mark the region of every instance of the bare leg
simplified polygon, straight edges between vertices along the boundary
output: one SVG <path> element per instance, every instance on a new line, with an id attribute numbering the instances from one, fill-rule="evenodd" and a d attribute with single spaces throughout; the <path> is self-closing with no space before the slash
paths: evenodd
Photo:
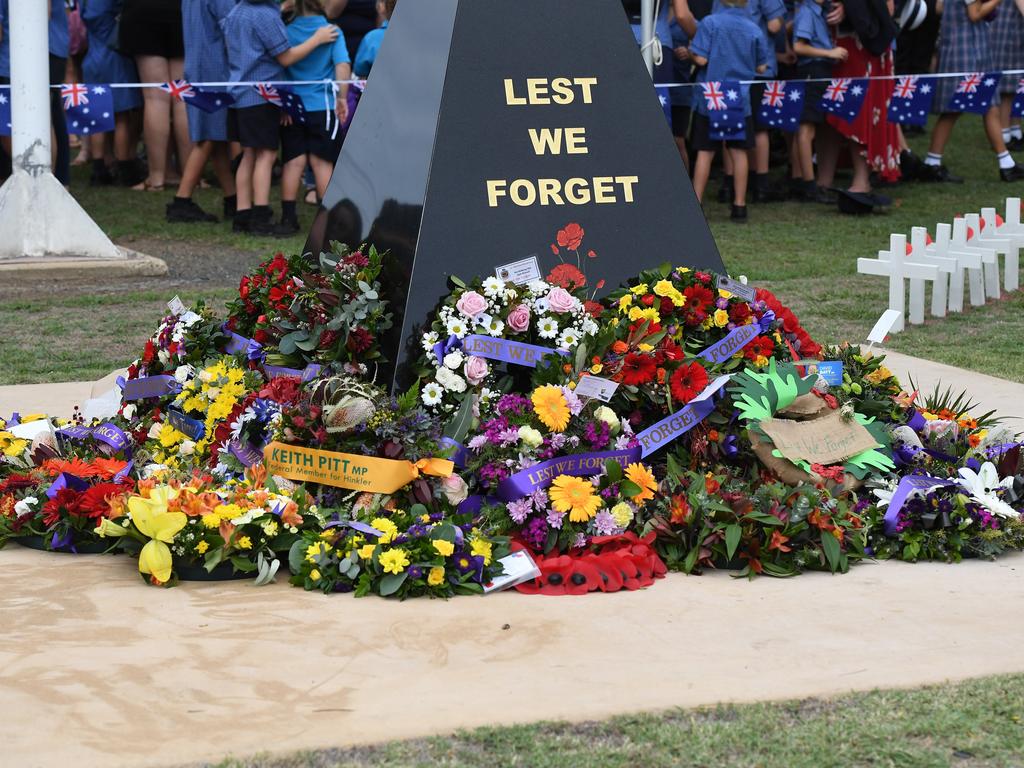
<path id="1" fill-rule="evenodd" d="M 246 147 L 243 151 L 242 158 L 236 173 L 237 205 L 239 212 L 251 209 L 253 205 L 253 183 L 256 155 L 257 150 Z"/>
<path id="2" fill-rule="evenodd" d="M 689 171 L 689 159 L 686 144 L 685 137 L 675 136 L 674 138 L 685 168 Z"/>
<path id="3" fill-rule="evenodd" d="M 991 146 L 994 152 L 999 155 L 1007 151 L 1005 142 L 1002 135 L 1002 125 L 999 107 L 991 107 L 985 115 L 984 120 L 986 132 Z"/>
<path id="4" fill-rule="evenodd" d="M 269 201 L 272 178 L 273 166 L 277 156 L 277 151 L 268 149 L 253 150 L 256 152 L 252 174 L 253 206 L 269 206 Z"/>
<path id="5" fill-rule="evenodd" d="M 130 112 L 123 112 L 116 115 L 114 139 L 114 150 L 115 158 L 119 161 L 129 161 L 134 159 L 134 149 L 131 124 L 132 117 Z"/>
<path id="6" fill-rule="evenodd" d="M 693 185 L 698 201 L 702 201 L 704 193 L 710 172 L 711 164 L 714 156 L 714 152 L 702 150 L 697 153 L 693 176 Z"/>
<path id="7" fill-rule="evenodd" d="M 303 174 L 307 163 L 308 155 L 301 155 L 288 161 L 284 166 L 281 181 L 281 196 L 282 202 L 294 202 L 296 201 Z"/>
<path id="8" fill-rule="evenodd" d="M 187 110 L 185 103 L 176 99 L 173 102 L 173 127 L 179 163 L 182 169 L 183 176 L 193 145 L 189 136 Z M 176 79 L 184 79 L 184 59 L 172 59 L 169 63 L 171 78 Z"/>
<path id="9" fill-rule="evenodd" d="M 310 155 L 310 160 L 314 174 L 317 192 L 320 199 L 324 198 L 332 176 L 334 168 L 332 163 L 314 155 Z"/>
<path id="10" fill-rule="evenodd" d="M 951 135 L 956 123 L 960 116 L 960 113 L 943 113 L 938 119 L 935 124 L 930 141 L 928 153 L 941 155 Z"/>
<path id="11" fill-rule="evenodd" d="M 851 161 L 853 168 L 853 178 L 849 190 L 853 192 L 871 193 L 870 174 L 870 170 L 866 158 L 862 155 L 863 146 L 851 141 L 849 143 L 850 147 Z"/>
<path id="12" fill-rule="evenodd" d="M 840 135 L 826 123 L 822 124 L 820 131 L 816 131 L 818 168 L 817 176 L 818 180 L 818 185 L 824 188 L 830 188 L 833 184 L 841 144 Z"/>
<path id="13" fill-rule="evenodd" d="M 769 172 L 770 150 L 770 136 L 768 131 L 757 131 L 755 134 L 755 149 L 752 151 L 754 163 L 755 173 L 760 174 L 765 174 Z"/>
<path id="14" fill-rule="evenodd" d="M 190 198 L 198 185 L 204 168 L 210 157 L 213 147 L 213 141 L 204 141 L 195 145 L 188 157 L 184 167 L 176 195 L 180 198 Z"/>
<path id="15" fill-rule="evenodd" d="M 149 187 L 161 188 L 166 180 L 166 168 L 170 130 L 171 96 L 159 88 L 144 88 L 143 92 L 144 102 L 144 136 L 149 168 L 149 175 L 145 183 Z M 151 56 L 137 56 L 136 60 L 141 82 L 166 82 L 170 80 L 170 70 L 168 60 L 161 57 Z"/>
<path id="16" fill-rule="evenodd" d="M 800 123 L 797 140 L 798 146 L 798 151 L 797 156 L 802 179 L 807 182 L 814 181 L 813 154 L 813 147 L 816 130 L 815 124 L 811 123 Z"/>
<path id="17" fill-rule="evenodd" d="M 749 158 L 746 150 L 730 149 L 729 152 L 733 158 L 734 194 L 733 204 L 737 206 L 745 206 L 749 171 Z"/>
<path id="18" fill-rule="evenodd" d="M 229 144 L 222 142 L 214 142 L 211 160 L 214 170 L 225 197 L 233 197 L 236 193 L 236 188 L 235 179 L 231 172 L 231 158 L 229 152 Z"/>

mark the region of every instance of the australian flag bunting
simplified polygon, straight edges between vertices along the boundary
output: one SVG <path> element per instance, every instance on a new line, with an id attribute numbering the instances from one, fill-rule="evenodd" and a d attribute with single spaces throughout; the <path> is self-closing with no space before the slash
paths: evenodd
<path id="1" fill-rule="evenodd" d="M 746 139 L 745 120 L 745 111 L 746 101 L 738 81 L 712 81 L 700 84 L 707 108 L 710 125 L 709 138 L 715 141 L 738 141 Z"/>
<path id="2" fill-rule="evenodd" d="M 834 115 L 848 122 L 855 120 L 859 114 L 866 98 L 869 83 L 868 79 L 860 79 L 842 78 L 840 79 L 832 79 L 827 87 L 819 105 L 820 110 Z"/>
<path id="3" fill-rule="evenodd" d="M 255 86 L 261 97 L 268 102 L 281 108 L 296 122 L 306 124 L 306 113 L 300 96 L 288 87 L 260 83 Z"/>
<path id="4" fill-rule="evenodd" d="M 115 117 L 112 91 L 109 85 L 69 83 L 61 85 L 61 96 L 67 119 L 68 133 L 80 136 L 112 132 L 115 125 Z"/>
<path id="5" fill-rule="evenodd" d="M 946 109 L 951 112 L 964 112 L 978 114 L 987 114 L 1002 74 L 996 71 L 987 73 L 972 73 L 960 79 Z"/>
<path id="6" fill-rule="evenodd" d="M 659 102 L 662 108 L 669 126 L 671 127 L 673 123 L 672 118 L 672 107 L 670 89 L 666 87 L 656 87 Z"/>
<path id="7" fill-rule="evenodd" d="M 0 87 L 0 135 L 6 136 L 10 136 L 12 131 L 11 88 Z"/>
<path id="8" fill-rule="evenodd" d="M 780 129 L 787 132 L 797 131 L 802 114 L 806 84 L 799 81 L 768 81 L 763 96 L 757 112 L 757 122 L 761 125 Z"/>
<path id="9" fill-rule="evenodd" d="M 921 126 L 926 125 L 934 94 L 934 86 L 930 79 L 913 76 L 902 76 L 897 79 L 888 109 L 888 116 L 890 121 L 906 125 Z"/>
<path id="10" fill-rule="evenodd" d="M 1021 78 L 1017 85 L 1016 90 L 1011 109 L 1012 116 L 1017 117 L 1024 117 L 1024 78 Z M 0 132 L 3 129 L 2 112 L 0 112 Z"/>
<path id="11" fill-rule="evenodd" d="M 208 113 L 213 113 L 231 106 L 235 100 L 228 94 L 224 92 L 209 90 L 205 90 L 191 84 L 184 80 L 176 80 L 171 82 L 164 83 L 159 87 L 177 100 Z"/>

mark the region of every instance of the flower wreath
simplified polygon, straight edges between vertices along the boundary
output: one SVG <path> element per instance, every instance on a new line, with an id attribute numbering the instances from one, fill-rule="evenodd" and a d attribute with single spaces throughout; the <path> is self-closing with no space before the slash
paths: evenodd
<path id="1" fill-rule="evenodd" d="M 539 280 L 521 286 L 508 283 L 496 277 L 475 280 L 469 285 L 452 276 L 456 289 L 443 301 L 420 340 L 423 352 L 415 368 L 421 383 L 421 400 L 431 414 L 446 418 L 474 406 L 484 410 L 496 396 L 510 387 L 510 379 L 502 374 L 503 365 L 499 361 L 523 360 L 525 365 L 536 365 L 548 354 L 573 352 L 580 343 L 598 331 L 598 325 L 586 307 L 586 298 L 582 288 L 566 288 Z M 476 343 L 470 350 L 466 342 L 481 337 L 506 341 L 505 345 Z M 484 347 L 493 348 L 490 360 L 473 352 Z"/>

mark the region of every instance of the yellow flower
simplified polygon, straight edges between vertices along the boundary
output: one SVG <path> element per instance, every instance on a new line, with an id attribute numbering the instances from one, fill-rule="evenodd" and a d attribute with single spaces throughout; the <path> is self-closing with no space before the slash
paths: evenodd
<path id="1" fill-rule="evenodd" d="M 714 323 L 717 328 L 725 327 L 729 322 L 729 316 L 727 311 L 722 309 L 717 309 L 714 314 Z"/>
<path id="2" fill-rule="evenodd" d="M 195 551 L 199 554 L 205 554 L 209 547 L 209 543 L 205 541 L 201 541 L 195 546 Z"/>
<path id="3" fill-rule="evenodd" d="M 638 307 L 633 307 L 629 312 L 628 316 L 630 321 L 635 322 L 646 320 L 653 324 L 658 324 L 661 320 L 659 313 L 654 307 L 649 307 L 642 309 Z"/>
<path id="4" fill-rule="evenodd" d="M 318 556 L 328 554 L 332 548 L 326 541 L 317 541 L 307 547 L 305 558 L 307 562 L 313 563 Z M 251 547 L 251 541 L 248 547 L 242 547 L 241 540 L 238 545 L 242 548 L 247 548 Z M 248 537 L 243 537 L 243 539 L 248 540 Z"/>
<path id="5" fill-rule="evenodd" d="M 534 410 L 541 422 L 550 430 L 556 432 L 562 432 L 567 428 L 570 416 L 569 408 L 561 388 L 553 385 L 547 385 L 538 388 L 534 391 L 531 398 Z"/>
<path id="6" fill-rule="evenodd" d="M 882 366 L 865 376 L 865 380 L 872 384 L 877 385 L 893 376 L 892 372 L 884 366 Z"/>
<path id="7" fill-rule="evenodd" d="M 101 518 L 98 526 L 94 529 L 94 533 L 101 537 L 121 537 L 127 534 L 127 530 L 123 526 L 116 523 L 112 520 L 108 518 Z"/>
<path id="8" fill-rule="evenodd" d="M 372 557 L 374 552 L 376 548 L 375 544 L 370 543 L 364 545 L 357 550 L 359 557 L 364 560 L 368 560 Z"/>
<path id="9" fill-rule="evenodd" d="M 592 374 L 597 375 L 601 373 L 604 367 L 599 363 L 597 363 L 593 365 L 589 369 Z"/>
<path id="10" fill-rule="evenodd" d="M 237 545 L 239 549 L 247 550 L 252 548 L 252 542 L 249 536 L 243 536 L 238 539 Z"/>
<path id="11" fill-rule="evenodd" d="M 421 523 L 429 523 L 430 521 L 430 515 L 428 514 L 424 514 L 419 517 Z"/>
<path id="12" fill-rule="evenodd" d="M 670 280 L 662 279 L 655 284 L 653 291 L 657 296 L 664 297 L 668 297 L 676 289 Z"/>
<path id="13" fill-rule="evenodd" d="M 489 566 L 492 561 L 492 552 L 493 546 L 491 542 L 481 538 L 475 538 L 470 541 L 471 553 L 474 556 L 480 556 L 484 558 L 484 564 Z"/>
<path id="14" fill-rule="evenodd" d="M 619 312 L 625 314 L 633 304 L 633 298 L 632 294 L 627 294 L 618 300 L 618 304 Z"/>
<path id="15" fill-rule="evenodd" d="M 734 295 L 730 292 L 719 288 L 718 292 L 720 297 L 727 299 L 731 298 Z"/>
<path id="16" fill-rule="evenodd" d="M 656 479 L 652 471 L 644 465 L 639 463 L 635 463 L 628 466 L 625 473 L 627 478 L 641 488 L 641 492 L 631 498 L 634 503 L 640 504 L 646 501 L 654 498 L 654 491 L 657 490 L 658 484 Z"/>
<path id="17" fill-rule="evenodd" d="M 631 287 L 631 292 L 636 295 L 640 295 L 644 294 L 648 292 L 648 284 L 642 283 L 632 288 Z"/>
<path id="18" fill-rule="evenodd" d="M 380 555 L 379 561 L 385 573 L 398 574 L 402 573 L 410 563 L 406 551 L 400 548 L 390 549 Z"/>
<path id="19" fill-rule="evenodd" d="M 620 528 L 626 528 L 633 519 L 633 510 L 626 502 L 621 502 L 613 507 L 610 511 L 615 521 L 616 525 Z"/>
<path id="20" fill-rule="evenodd" d="M 161 425 L 159 436 L 159 442 L 163 447 L 168 448 L 173 446 L 185 440 L 186 436 L 169 424 L 165 424 Z"/>
<path id="21" fill-rule="evenodd" d="M 602 504 L 602 500 L 594 494 L 594 486 L 587 480 L 576 477 L 562 475 L 555 479 L 549 491 L 549 497 L 554 508 L 558 511 L 563 513 L 568 512 L 570 521 L 575 522 L 585 522 L 594 517 Z"/>
<path id="22" fill-rule="evenodd" d="M 398 534 L 398 529 L 394 522 L 387 518 L 375 518 L 370 523 L 373 528 L 381 532 L 382 535 L 378 538 L 379 543 L 384 544 L 390 543 Z"/>
<path id="23" fill-rule="evenodd" d="M 185 513 L 168 511 L 168 504 L 178 496 L 178 490 L 167 486 L 157 486 L 151 491 L 148 499 L 136 496 L 131 497 L 128 502 L 129 514 L 138 531 L 150 539 L 141 550 L 139 557 L 139 569 L 141 573 L 150 574 L 156 581 L 163 582 L 169 581 L 172 570 L 172 556 L 168 544 L 174 541 L 175 536 L 188 523 Z"/>
<path id="24" fill-rule="evenodd" d="M 2 433 L 0 436 L 0 443 L 3 447 L 3 454 L 9 457 L 14 458 L 20 457 L 30 445 L 27 440 L 19 438 L 15 438 L 7 433 Z M 8 442 L 4 440 L 2 434 L 7 434 L 10 438 Z"/>
<path id="25" fill-rule="evenodd" d="M 278 524 L 274 521 L 269 521 L 262 526 L 264 534 L 271 538 L 277 535 L 278 531 Z"/>
<path id="26" fill-rule="evenodd" d="M 763 368 L 769 366 L 769 358 L 763 355 L 760 355 L 756 357 L 754 362 L 756 367 Z"/>
<path id="27" fill-rule="evenodd" d="M 433 540 L 432 543 L 435 550 L 443 557 L 450 557 L 454 550 L 454 544 L 451 542 L 443 540 Z"/>
<path id="28" fill-rule="evenodd" d="M 315 582 L 321 580 L 321 574 L 319 570 L 315 568 L 311 570 L 309 575 L 311 580 Z"/>
<path id="29" fill-rule="evenodd" d="M 642 343 L 638 345 L 638 350 L 641 352 L 648 353 L 653 351 L 654 347 L 647 343 Z"/>
<path id="30" fill-rule="evenodd" d="M 445 576 L 445 569 L 442 567 L 432 567 L 428 574 L 428 585 L 433 586 L 439 586 L 444 582 Z"/>

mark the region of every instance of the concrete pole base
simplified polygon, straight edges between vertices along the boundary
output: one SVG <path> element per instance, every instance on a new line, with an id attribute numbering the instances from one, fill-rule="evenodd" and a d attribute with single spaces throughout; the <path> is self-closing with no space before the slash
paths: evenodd
<path id="1" fill-rule="evenodd" d="M 164 260 L 114 245 L 119 255 L 115 258 L 100 258 L 77 256 L 55 256 L 31 257 L 16 259 L 0 259 L 0 277 L 5 285 L 17 285 L 19 281 L 36 282 L 50 278 L 64 280 L 129 278 L 136 277 L 155 277 L 168 275 L 168 268 Z"/>

